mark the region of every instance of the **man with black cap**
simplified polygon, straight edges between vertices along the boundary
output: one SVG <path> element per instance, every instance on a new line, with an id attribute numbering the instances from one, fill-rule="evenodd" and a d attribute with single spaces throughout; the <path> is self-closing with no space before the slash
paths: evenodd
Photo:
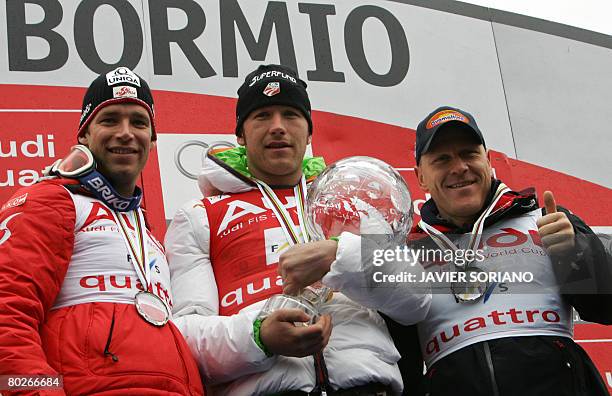
<path id="1" fill-rule="evenodd" d="M 44 172 L 48 175 L 32 186 L 19 190 L 0 210 L 0 356 L 0 375 L 27 375 L 33 390 L 18 394 L 160 394 L 202 395 L 203 391 L 197 367 L 181 334 L 171 321 L 172 296 L 169 270 L 162 247 L 149 231 L 141 207 L 142 191 L 136 185 L 156 140 L 152 94 L 146 81 L 126 67 L 120 67 L 101 75 L 92 82 L 85 94 L 77 136 L 78 143 L 64 159 L 56 162 Z M 46 376 L 44 381 L 34 379 L 35 375 Z"/>
<path id="2" fill-rule="evenodd" d="M 311 319 L 306 313 L 296 309 L 280 309 L 264 317 L 258 316 L 267 299 L 282 292 L 282 280 L 276 271 L 279 257 L 288 247 L 305 241 L 304 204 L 307 183 L 325 168 L 322 158 L 303 158 L 312 134 L 311 108 L 305 84 L 292 69 L 278 65 L 263 65 L 248 75 L 239 90 L 236 111 L 236 132 L 240 148 L 209 150 L 199 180 L 205 198 L 186 203 L 176 214 L 166 236 L 167 255 L 170 263 L 176 323 L 185 336 L 200 366 L 201 373 L 216 395 L 305 395 L 310 394 L 387 395 L 401 393 L 402 384 L 397 362 L 399 356 L 380 315 L 337 292 L 322 308 L 322 314 L 315 323 L 305 326 L 294 325 Z M 405 309 L 411 296 L 400 297 L 396 300 L 380 302 L 382 309 L 405 323 L 413 323 L 424 316 L 426 301 L 413 311 Z M 334 240 L 322 244 L 337 245 Z"/>
<path id="3" fill-rule="evenodd" d="M 421 189 L 432 196 L 421 208 L 422 219 L 414 231 L 414 237 L 418 242 L 456 251 L 469 247 L 481 249 L 482 256 L 469 264 L 441 263 L 427 265 L 431 272 L 457 272 L 466 274 L 468 281 L 437 286 L 428 315 L 418 326 L 422 354 L 428 368 L 424 381 L 425 393 L 432 395 L 606 395 L 606 387 L 586 353 L 573 341 L 572 305 L 584 320 L 612 324 L 612 281 L 608 258 L 599 240 L 585 223 L 566 209 L 556 206 L 552 192 L 544 192 L 544 208 L 539 207 L 533 189 L 515 193 L 494 177 L 483 136 L 472 115 L 465 111 L 451 107 L 440 107 L 429 114 L 417 127 L 415 172 Z M 487 280 L 486 273 L 515 275 L 528 274 L 524 280 Z"/>

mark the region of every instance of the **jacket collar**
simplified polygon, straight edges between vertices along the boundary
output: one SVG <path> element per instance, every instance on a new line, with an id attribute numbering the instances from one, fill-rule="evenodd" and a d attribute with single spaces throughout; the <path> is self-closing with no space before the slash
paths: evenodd
<path id="1" fill-rule="evenodd" d="M 203 162 L 203 166 L 198 177 L 198 182 L 200 189 L 205 196 L 209 196 L 221 193 L 237 193 L 249 191 L 257 188 L 247 166 L 247 162 L 246 149 L 241 146 L 238 147 L 213 149 L 208 152 Z M 305 157 L 302 163 L 302 171 L 306 178 L 307 182 L 314 180 L 326 167 L 325 163 L 322 157 Z"/>

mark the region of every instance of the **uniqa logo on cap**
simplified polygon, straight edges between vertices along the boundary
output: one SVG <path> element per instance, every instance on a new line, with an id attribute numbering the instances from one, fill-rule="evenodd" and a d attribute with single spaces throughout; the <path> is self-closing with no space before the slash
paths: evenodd
<path id="1" fill-rule="evenodd" d="M 119 67 L 114 70 L 106 74 L 107 84 L 110 86 L 122 83 L 129 83 L 140 87 L 140 80 L 129 68 L 125 67 Z"/>
<path id="2" fill-rule="evenodd" d="M 430 129 L 440 124 L 450 121 L 458 121 L 463 122 L 467 124 L 470 122 L 467 117 L 457 111 L 453 110 L 444 110 L 437 113 L 431 117 L 426 126 L 427 129 Z"/>

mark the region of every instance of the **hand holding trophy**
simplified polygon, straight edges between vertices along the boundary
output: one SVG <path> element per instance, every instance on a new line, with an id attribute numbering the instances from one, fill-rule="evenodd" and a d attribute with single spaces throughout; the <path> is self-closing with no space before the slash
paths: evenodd
<path id="1" fill-rule="evenodd" d="M 412 202 L 408 187 L 401 175 L 385 162 L 371 157 L 357 156 L 337 161 L 325 169 L 311 185 L 308 193 L 305 210 L 306 231 L 309 235 L 307 240 L 322 241 L 337 237 L 343 232 L 349 232 L 358 235 L 383 235 L 387 241 L 404 242 L 412 224 Z M 312 318 L 308 324 L 315 322 L 321 306 L 331 297 L 332 291 L 319 281 L 312 284 L 303 284 L 296 296 L 285 294 L 272 296 L 261 311 L 260 317 L 264 317 L 280 308 L 300 308 Z M 294 265 L 303 267 L 304 271 L 294 271 L 307 274 L 315 264 L 307 260 L 296 261 Z"/>

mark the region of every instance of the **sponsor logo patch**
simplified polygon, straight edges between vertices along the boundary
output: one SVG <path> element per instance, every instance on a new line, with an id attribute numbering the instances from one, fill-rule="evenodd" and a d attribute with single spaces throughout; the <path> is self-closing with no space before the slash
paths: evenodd
<path id="1" fill-rule="evenodd" d="M 451 121 L 459 121 L 468 124 L 469 122 L 468 118 L 459 112 L 454 110 L 444 110 L 437 113 L 433 116 L 430 119 L 427 123 L 426 128 L 430 129 L 446 122 Z"/>
<path id="2" fill-rule="evenodd" d="M 125 67 L 119 67 L 114 70 L 106 74 L 107 84 L 111 86 L 122 83 L 129 83 L 140 87 L 140 80 L 129 68 Z"/>
<path id="3" fill-rule="evenodd" d="M 19 196 L 12 199 L 7 202 L 0 208 L 0 212 L 10 208 L 17 207 L 23 205 L 26 201 L 26 200 L 28 193 Z"/>
<path id="4" fill-rule="evenodd" d="M 280 93 L 280 83 L 278 82 L 269 82 L 265 88 L 264 87 L 263 94 L 270 97 L 271 97 L 279 93 Z"/>
<path id="5" fill-rule="evenodd" d="M 116 98 L 136 98 L 138 97 L 136 88 L 129 86 L 116 86 L 118 87 L 113 87 L 113 97 Z"/>

